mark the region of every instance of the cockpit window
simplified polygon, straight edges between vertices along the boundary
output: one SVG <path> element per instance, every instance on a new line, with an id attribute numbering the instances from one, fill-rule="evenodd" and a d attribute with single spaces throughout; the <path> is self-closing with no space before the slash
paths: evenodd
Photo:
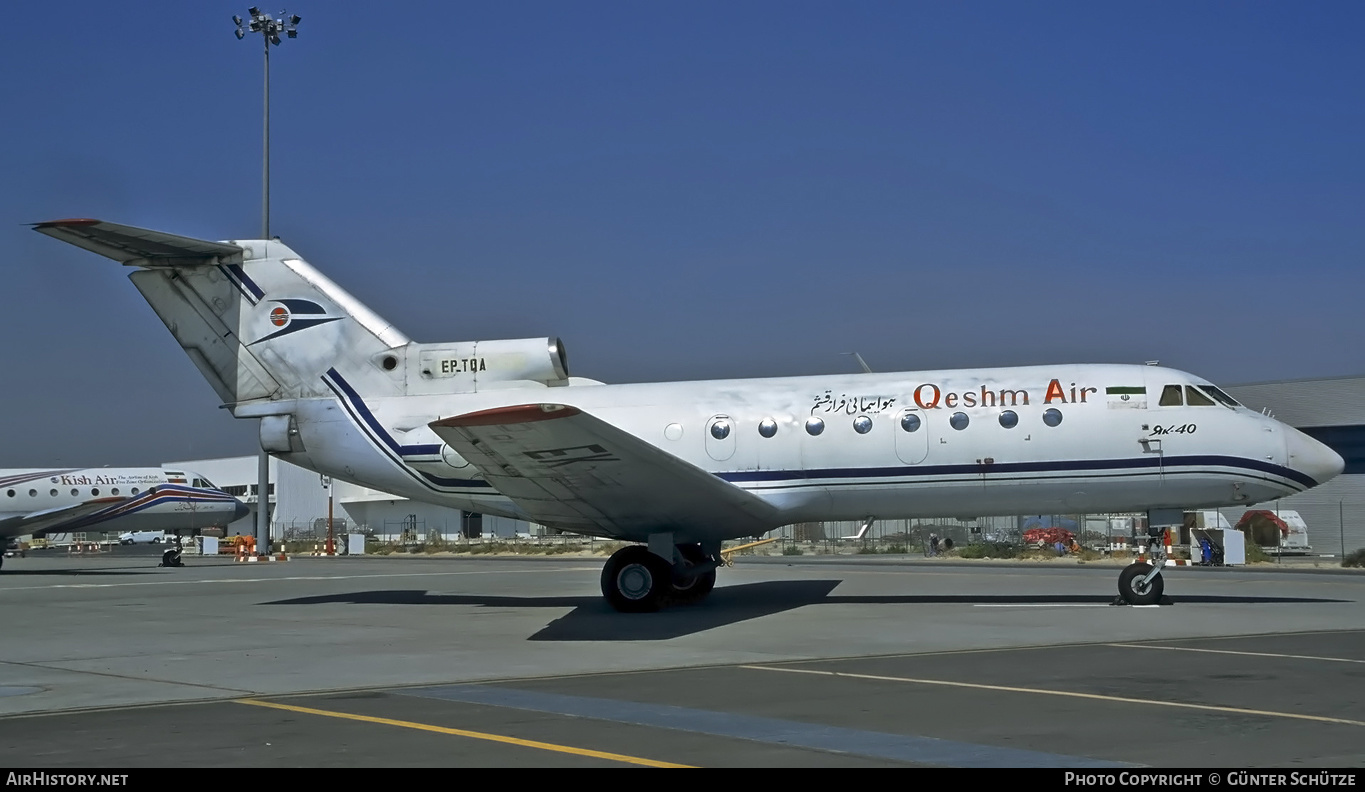
<path id="1" fill-rule="evenodd" d="M 217 487 L 208 480 L 201 477 L 197 477 L 193 479 L 192 487 L 206 489 L 217 489 Z"/>
<path id="2" fill-rule="evenodd" d="M 1194 386 L 1186 385 L 1185 390 L 1187 404 L 1190 406 L 1211 406 L 1215 405 L 1214 400 Z"/>
<path id="3" fill-rule="evenodd" d="M 1159 402 L 1160 406 L 1182 406 L 1183 402 L 1181 386 L 1177 385 L 1166 385 L 1163 390 Z"/>
<path id="4" fill-rule="evenodd" d="M 1229 407 L 1240 407 L 1240 404 L 1227 394 L 1215 386 L 1209 385 L 1202 385 L 1201 388 L 1210 395 L 1220 402 Z"/>

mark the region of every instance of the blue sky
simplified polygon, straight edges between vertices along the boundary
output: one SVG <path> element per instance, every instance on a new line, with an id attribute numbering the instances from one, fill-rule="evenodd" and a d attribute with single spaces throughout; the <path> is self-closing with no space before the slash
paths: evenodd
<path id="1" fill-rule="evenodd" d="M 385 4 L 301 1 L 299 36 L 272 50 L 272 232 L 417 341 L 561 336 L 574 374 L 614 382 L 856 372 L 855 350 L 877 371 L 1071 362 L 1139 362 L 1153 359 L 1225 383 L 1365 373 L 1358 308 L 1365 234 L 1365 54 L 1360 3 L 553 2 Z M 45 3 L 31 24 L 8 24 L 0 52 L 5 145 L 0 148 L 3 361 L 0 466 L 139 464 L 255 452 L 255 423 L 232 420 L 116 264 L 31 232 L 26 223 L 81 215 L 212 239 L 255 237 L 260 228 L 262 59 L 260 39 L 236 40 L 230 3 Z"/>

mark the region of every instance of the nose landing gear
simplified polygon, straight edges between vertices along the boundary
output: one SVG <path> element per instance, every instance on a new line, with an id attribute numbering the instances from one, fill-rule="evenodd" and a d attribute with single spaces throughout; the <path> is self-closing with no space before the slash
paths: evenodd
<path id="1" fill-rule="evenodd" d="M 1156 605 L 1161 603 L 1164 590 L 1164 580 L 1161 574 L 1167 559 L 1166 547 L 1163 540 L 1165 531 L 1164 527 L 1149 524 L 1148 530 L 1149 546 L 1147 553 L 1151 563 L 1136 562 L 1124 568 L 1118 580 L 1119 598 L 1112 604 L 1143 605 Z"/>
<path id="2" fill-rule="evenodd" d="M 178 531 L 175 536 L 175 546 L 164 551 L 161 562 L 158 566 L 165 567 L 182 567 L 183 565 L 181 558 L 183 550 L 182 539 Z"/>
<path id="3" fill-rule="evenodd" d="M 1120 575 L 1118 586 L 1120 597 L 1126 605 L 1153 605 L 1159 603 L 1164 589 L 1164 581 L 1159 570 L 1146 563 L 1134 563 L 1125 568 Z"/>

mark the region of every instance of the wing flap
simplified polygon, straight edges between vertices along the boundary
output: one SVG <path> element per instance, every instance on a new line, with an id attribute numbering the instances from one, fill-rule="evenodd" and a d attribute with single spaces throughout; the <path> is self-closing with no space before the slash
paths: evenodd
<path id="1" fill-rule="evenodd" d="M 109 497 L 89 500 L 78 504 L 35 512 L 0 520 L 0 537 L 8 537 L 42 533 L 54 530 L 77 519 L 93 514 L 128 499 L 123 497 Z"/>
<path id="2" fill-rule="evenodd" d="M 243 259 L 243 248 L 232 244 L 202 240 L 91 219 L 67 219 L 34 224 L 33 230 L 128 265 L 167 266 L 200 264 L 215 260 L 223 264 L 240 264 Z"/>
<path id="3" fill-rule="evenodd" d="M 536 522 L 559 529 L 644 541 L 650 533 L 671 531 L 684 537 L 700 537 L 760 535 L 781 525 L 778 510 L 762 499 L 576 407 L 554 404 L 533 404 L 498 408 L 440 420 L 429 424 L 433 431 L 479 470 L 494 488 L 520 506 Z"/>

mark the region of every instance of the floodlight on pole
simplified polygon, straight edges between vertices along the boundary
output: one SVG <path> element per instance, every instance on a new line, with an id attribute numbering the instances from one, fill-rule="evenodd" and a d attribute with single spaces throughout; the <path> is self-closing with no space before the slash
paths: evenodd
<path id="1" fill-rule="evenodd" d="M 247 32 L 262 34 L 264 41 L 265 75 L 264 82 L 264 110 L 262 238 L 270 239 L 269 220 L 269 157 L 270 153 L 269 138 L 269 53 L 271 45 L 278 45 L 282 42 L 279 34 L 283 33 L 289 38 L 297 38 L 297 25 L 302 21 L 299 15 L 288 15 L 282 10 L 277 18 L 263 13 L 256 7 L 250 7 L 248 11 L 250 18 L 249 22 L 236 15 L 231 18 L 237 26 L 235 33 L 239 40 L 243 39 Z"/>
<path id="2" fill-rule="evenodd" d="M 250 7 L 248 11 L 250 18 L 249 22 L 236 15 L 232 18 L 237 27 L 235 33 L 239 40 L 244 39 L 247 32 L 263 34 L 265 64 L 264 75 L 262 239 L 270 240 L 269 211 L 270 140 L 269 135 L 269 52 L 272 45 L 279 45 L 281 31 L 291 38 L 297 38 L 296 26 L 302 21 L 298 15 L 286 16 L 286 11 L 281 11 L 278 18 L 262 13 L 258 7 Z M 259 458 L 258 475 L 256 529 L 258 554 L 267 552 L 270 545 L 269 526 L 269 454 L 263 447 Z"/>

